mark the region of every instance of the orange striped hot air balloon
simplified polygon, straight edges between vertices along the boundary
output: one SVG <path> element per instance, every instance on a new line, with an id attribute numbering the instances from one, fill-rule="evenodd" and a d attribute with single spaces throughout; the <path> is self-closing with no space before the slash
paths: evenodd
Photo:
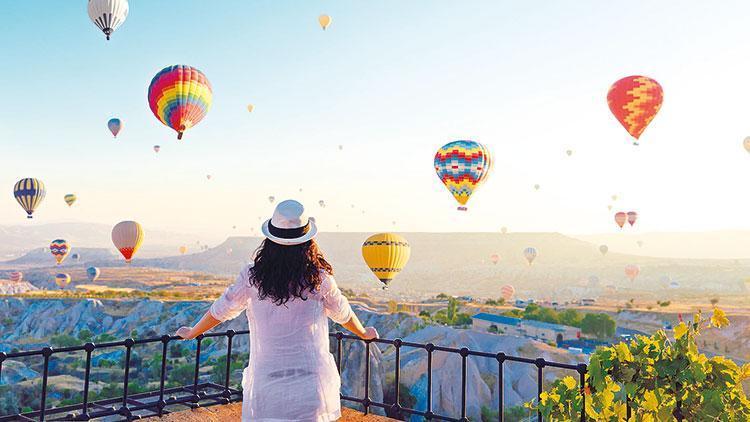
<path id="1" fill-rule="evenodd" d="M 143 230 L 140 224 L 134 221 L 122 221 L 115 225 L 112 231 L 111 237 L 114 244 L 126 260 L 126 263 L 130 263 L 133 255 L 137 252 L 143 242 L 144 234 Z"/>
<path id="2" fill-rule="evenodd" d="M 632 282 L 639 275 L 640 271 L 640 267 L 637 265 L 632 264 L 626 266 L 624 272 L 628 279 Z"/>
<path id="3" fill-rule="evenodd" d="M 23 278 L 23 273 L 19 271 L 14 271 L 12 272 L 11 272 L 9 277 L 10 281 L 15 282 L 20 282 Z"/>
<path id="4" fill-rule="evenodd" d="M 617 212 L 614 218 L 617 225 L 622 229 L 624 225 L 628 218 L 628 215 L 624 212 Z"/>
<path id="5" fill-rule="evenodd" d="M 501 289 L 501 294 L 504 300 L 507 302 L 511 300 L 515 293 L 515 288 L 511 285 L 503 285 Z"/>
<path id="6" fill-rule="evenodd" d="M 622 125 L 635 140 L 635 145 L 643 132 L 661 108 L 663 97 L 663 90 L 658 82 L 648 77 L 635 75 L 623 78 L 614 83 L 610 88 L 607 95 L 607 100 L 610 110 Z"/>

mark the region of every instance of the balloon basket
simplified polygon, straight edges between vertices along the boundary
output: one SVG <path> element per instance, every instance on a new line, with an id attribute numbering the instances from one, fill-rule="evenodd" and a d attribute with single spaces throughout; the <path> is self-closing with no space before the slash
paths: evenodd
<path id="1" fill-rule="evenodd" d="M 181 132 L 178 132 L 177 139 L 180 140 L 181 140 L 183 136 L 183 132 L 179 131 Z"/>
<path id="2" fill-rule="evenodd" d="M 457 207 L 457 210 L 460 211 L 467 211 L 468 209 L 468 208 L 464 206 L 461 206 Z"/>

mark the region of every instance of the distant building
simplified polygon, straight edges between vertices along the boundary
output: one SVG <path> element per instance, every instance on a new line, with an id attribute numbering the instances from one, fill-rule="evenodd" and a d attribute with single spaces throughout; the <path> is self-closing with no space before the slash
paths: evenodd
<path id="1" fill-rule="evenodd" d="M 580 338 L 580 331 L 578 328 L 532 320 L 528 320 L 500 315 L 496 315 L 487 313 L 478 313 L 472 317 L 472 328 L 479 331 L 485 331 L 494 330 L 502 334 L 519 336 L 537 339 L 542 341 L 559 343 L 566 340 L 576 339 Z"/>

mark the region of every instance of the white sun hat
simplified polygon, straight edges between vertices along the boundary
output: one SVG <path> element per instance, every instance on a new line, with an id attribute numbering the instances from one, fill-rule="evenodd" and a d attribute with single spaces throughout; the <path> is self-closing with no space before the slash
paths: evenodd
<path id="1" fill-rule="evenodd" d="M 317 234 L 317 229 L 314 218 L 306 216 L 304 207 L 300 202 L 293 200 L 285 200 L 278 203 L 270 220 L 265 221 L 262 225 L 261 230 L 265 237 L 275 243 L 287 246 L 302 244 L 314 238 Z"/>

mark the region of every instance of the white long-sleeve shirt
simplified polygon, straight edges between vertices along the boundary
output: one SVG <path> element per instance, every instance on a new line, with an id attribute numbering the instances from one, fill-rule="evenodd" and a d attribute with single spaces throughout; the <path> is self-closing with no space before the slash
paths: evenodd
<path id="1" fill-rule="evenodd" d="M 341 324 L 349 321 L 353 313 L 348 301 L 338 288 L 333 277 L 325 274 L 319 290 L 306 294 L 307 300 L 294 299 L 281 306 L 276 305 L 269 299 L 259 301 L 257 289 L 249 284 L 249 266 L 243 269 L 235 282 L 211 305 L 210 312 L 215 319 L 225 321 L 236 317 L 245 309 L 250 333 L 250 353 L 249 364 L 243 373 L 243 421 L 264 422 L 288 422 L 293 421 L 324 422 L 337 420 L 341 416 L 340 403 L 340 378 L 332 355 L 329 350 L 329 332 L 326 316 Z"/>

